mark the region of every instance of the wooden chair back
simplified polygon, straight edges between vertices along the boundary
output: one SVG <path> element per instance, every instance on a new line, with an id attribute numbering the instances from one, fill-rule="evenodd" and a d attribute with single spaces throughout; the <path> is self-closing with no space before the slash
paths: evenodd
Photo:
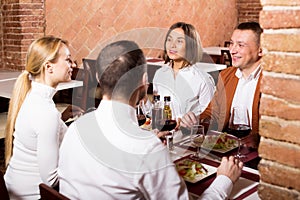
<path id="1" fill-rule="evenodd" d="M 69 198 L 68 198 L 54 189 L 47 185 L 43 183 L 42 182 L 39 186 L 40 193 L 41 199 L 42 200 L 69 200 Z"/>
<path id="2" fill-rule="evenodd" d="M 92 107 L 98 107 L 99 104 L 101 99 L 99 98 L 101 97 L 96 96 L 96 92 L 97 88 L 99 88 L 98 82 L 96 78 L 96 70 L 95 68 L 96 60 L 92 59 L 83 58 L 82 60 L 84 71 L 83 90 L 81 107 L 85 110 Z"/>
<path id="3" fill-rule="evenodd" d="M 4 172 L 0 171 L 0 177 L 1 175 L 0 180 L 0 195 L 1 199 L 5 200 L 9 200 L 9 195 L 5 182 L 3 175 L 3 173 Z"/>
<path id="4" fill-rule="evenodd" d="M 230 41 L 225 41 L 224 43 L 224 47 L 229 47 L 230 45 Z"/>
<path id="5" fill-rule="evenodd" d="M 228 67 L 232 66 L 232 60 L 231 55 L 229 50 L 221 50 L 220 64 L 224 64 L 228 66 Z"/>

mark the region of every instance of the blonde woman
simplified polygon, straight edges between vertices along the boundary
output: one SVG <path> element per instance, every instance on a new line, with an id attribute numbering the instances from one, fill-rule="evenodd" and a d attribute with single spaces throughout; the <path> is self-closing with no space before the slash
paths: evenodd
<path id="1" fill-rule="evenodd" d="M 61 141 L 67 128 L 61 118 L 61 114 L 56 108 L 52 99 L 55 93 L 57 85 L 62 82 L 66 82 L 71 80 L 73 61 L 66 41 L 52 36 L 47 36 L 36 40 L 30 46 L 28 51 L 25 69 L 16 81 L 9 107 L 8 118 L 6 127 L 5 150 L 5 160 L 7 169 L 4 177 L 11 199 L 40 199 L 38 184 L 43 182 L 51 186 L 56 186 L 58 182 L 57 174 L 58 152 Z M 81 112 L 80 108 L 77 112 Z"/>

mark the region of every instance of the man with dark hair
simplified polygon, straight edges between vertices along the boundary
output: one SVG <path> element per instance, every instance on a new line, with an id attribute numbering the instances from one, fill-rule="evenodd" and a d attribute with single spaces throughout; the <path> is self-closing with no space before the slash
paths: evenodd
<path id="1" fill-rule="evenodd" d="M 210 122 L 210 129 L 222 131 L 228 131 L 229 121 L 233 107 L 238 106 L 242 106 L 246 107 L 249 113 L 251 130 L 251 137 L 248 138 L 247 145 L 253 147 L 257 147 L 259 142 L 258 130 L 259 124 L 259 113 L 260 91 L 260 83 L 262 76 L 262 71 L 260 65 L 262 54 L 262 49 L 260 45 L 260 36 L 263 31 L 259 24 L 255 22 L 246 22 L 238 25 L 231 37 L 229 49 L 231 54 L 233 67 L 230 67 L 224 70 L 220 73 L 215 95 L 204 112 L 200 116 L 200 122 Z M 199 122 L 199 118 L 192 113 L 187 113 L 183 118 L 181 124 L 182 126 L 187 127 Z"/>
<path id="2" fill-rule="evenodd" d="M 71 199 L 188 199 L 188 192 L 185 184 L 178 174 L 167 149 L 152 132 L 141 129 L 138 125 L 135 108 L 136 103 L 144 97 L 147 90 L 146 62 L 143 53 L 134 42 L 126 41 L 118 41 L 107 46 L 101 51 L 96 63 L 98 80 L 104 97 L 96 110 L 83 116 L 72 123 L 64 137 L 60 150 L 59 165 L 58 172 L 59 176 L 60 192 Z M 203 199 L 211 198 L 216 199 L 226 199 L 230 193 L 233 184 L 240 176 L 243 163 L 232 157 L 224 157 L 218 170 L 216 180 L 204 193 Z"/>

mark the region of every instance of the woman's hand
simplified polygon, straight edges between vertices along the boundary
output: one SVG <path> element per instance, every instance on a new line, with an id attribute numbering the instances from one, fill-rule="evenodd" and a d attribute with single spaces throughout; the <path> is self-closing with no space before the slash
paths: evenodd
<path id="1" fill-rule="evenodd" d="M 186 127 L 184 128 L 189 128 L 193 126 L 194 125 L 199 123 L 199 119 L 198 118 L 193 112 L 190 111 L 184 115 L 181 120 L 181 126 Z"/>

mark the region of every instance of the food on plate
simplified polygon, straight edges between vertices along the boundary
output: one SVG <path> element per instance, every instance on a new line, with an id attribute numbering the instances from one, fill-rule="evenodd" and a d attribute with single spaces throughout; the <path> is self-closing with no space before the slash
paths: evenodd
<path id="1" fill-rule="evenodd" d="M 146 118 L 146 119 L 145 123 L 140 126 L 142 128 L 147 130 L 151 130 L 151 118 Z"/>
<path id="2" fill-rule="evenodd" d="M 184 178 L 192 180 L 200 176 L 203 176 L 207 174 L 208 172 L 208 170 L 200 163 L 199 162 L 188 159 L 187 159 L 180 161 L 176 163 L 176 167 L 179 174 L 181 176 Z"/>
<path id="3" fill-rule="evenodd" d="M 229 137 L 228 137 L 226 132 L 224 133 L 212 135 L 207 135 L 203 143 L 203 147 L 211 149 L 230 149 L 237 146 L 237 142 L 236 140 Z"/>

